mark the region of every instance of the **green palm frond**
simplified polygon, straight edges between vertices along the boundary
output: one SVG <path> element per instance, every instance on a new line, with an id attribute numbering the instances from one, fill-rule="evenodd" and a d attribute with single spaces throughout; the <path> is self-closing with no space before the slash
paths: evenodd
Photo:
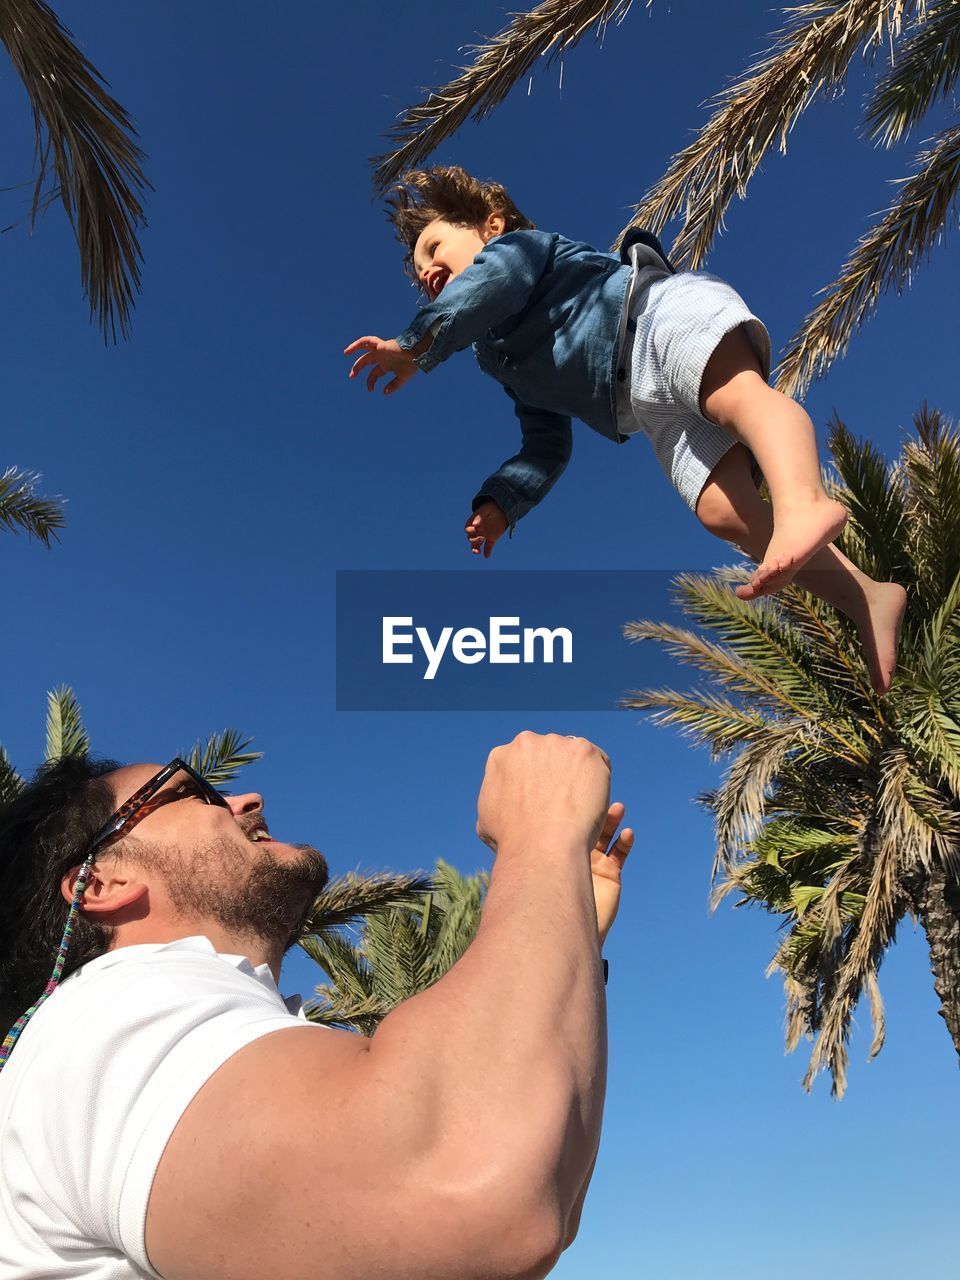
<path id="1" fill-rule="evenodd" d="M 669 690 L 645 690 L 626 693 L 621 703 L 624 707 L 651 711 L 653 723 L 663 726 L 676 726 L 696 744 L 709 746 L 713 760 L 720 759 L 738 746 L 755 741 L 767 731 L 766 716 L 738 705 L 709 691 L 696 690 L 687 694 Z"/>
<path id="2" fill-rule="evenodd" d="M 372 1035 L 382 1018 L 400 1003 L 433 984 L 456 963 L 477 933 L 488 878 L 483 872 L 467 878 L 441 859 L 430 877 L 395 877 L 400 891 L 390 895 L 388 877 L 345 877 L 335 890 L 332 910 L 315 909 L 315 919 L 332 922 L 330 926 L 303 938 L 300 945 L 329 976 L 330 982 L 318 987 L 307 1011 L 310 1019 Z"/>
<path id="3" fill-rule="evenodd" d="M 419 902 L 433 887 L 433 879 L 421 871 L 409 873 L 389 871 L 381 871 L 368 876 L 349 870 L 346 875 L 331 881 L 315 901 L 303 928 L 303 935 L 320 933 L 354 924 L 362 918 Z"/>
<path id="4" fill-rule="evenodd" d="M 745 196 L 748 183 L 775 141 L 785 153 L 788 134 L 804 110 L 819 96 L 839 89 L 858 50 L 875 48 L 884 38 L 899 35 L 904 19 L 914 12 L 923 17 L 926 3 L 907 0 L 815 0 L 790 10 L 790 22 L 776 37 L 774 48 L 713 101 L 716 110 L 693 143 L 673 159 L 665 175 L 646 196 L 615 245 L 633 225 L 659 230 L 681 212 L 686 220 L 669 254 L 676 264 L 693 269 L 700 267 L 719 229 L 732 198 Z"/>
<path id="5" fill-rule="evenodd" d="M 854 629 L 848 620 L 807 592 L 793 586 L 780 593 L 780 602 L 784 617 L 796 633 L 802 637 L 807 651 L 807 661 L 812 676 L 822 688 L 829 689 L 833 703 L 844 708 L 849 716 L 852 707 L 870 705 L 881 724 L 885 716 L 882 702 L 872 687 L 866 665 L 859 651 L 859 642 L 854 640 Z M 848 722 L 848 726 L 862 743 L 864 733 L 875 739 L 881 726 L 860 719 L 855 728 Z"/>
<path id="6" fill-rule="evenodd" d="M 8 803 L 16 797 L 24 786 L 24 781 L 13 767 L 6 749 L 0 744 L 0 806 Z"/>
<path id="7" fill-rule="evenodd" d="M 391 152 L 374 158 L 376 190 L 381 191 L 427 157 L 471 117 L 478 122 L 506 97 L 512 87 L 544 56 L 549 62 L 572 48 L 592 29 L 602 35 L 609 24 L 622 22 L 634 0 L 545 0 L 529 12 L 515 14 L 507 27 L 489 41 L 473 48 L 473 62 L 450 82 L 429 92 L 423 101 L 408 109 L 388 134 L 395 146 Z"/>
<path id="8" fill-rule="evenodd" d="M 78 49 L 52 10 L 41 0 L 5 0 L 0 7 L 0 37 L 28 93 L 34 123 L 36 169 L 30 218 L 32 225 L 46 205 L 59 198 L 74 229 L 79 249 L 82 285 L 106 339 L 127 333 L 133 300 L 140 283 L 138 229 L 145 223 L 139 195 L 150 187 L 141 168 L 144 155 L 134 141 L 136 134 L 126 110 L 108 93 L 102 76 Z M 46 190 L 49 173 L 53 185 Z"/>
<path id="9" fill-rule="evenodd" d="M 840 544 L 845 553 L 856 557 L 856 562 L 875 579 L 882 581 L 895 580 L 908 585 L 911 580 L 911 566 L 907 548 L 906 500 L 900 470 L 889 466 L 878 449 L 868 440 L 858 441 L 835 412 L 829 423 L 829 450 L 843 486 L 843 500 L 851 516 L 841 536 Z"/>
<path id="10" fill-rule="evenodd" d="M 340 933 L 331 930 L 303 938 L 300 943 L 302 948 L 330 977 L 342 1000 L 355 1002 L 366 1000 L 372 996 L 372 979 L 369 967 L 359 946 Z"/>
<path id="11" fill-rule="evenodd" d="M 824 300 L 806 317 L 799 332 L 793 337 L 777 372 L 776 387 L 785 394 L 798 397 L 846 351 L 853 336 L 875 308 L 882 294 L 893 285 L 901 294 L 951 216 L 960 185 L 960 126 L 953 126 L 934 137 L 933 146 L 918 157 L 918 172 L 901 183 L 899 194 L 885 216 L 866 232 L 844 265 L 838 278 L 826 288 Z"/>
<path id="12" fill-rule="evenodd" d="M 52 540 L 59 540 L 57 531 L 65 526 L 65 520 L 62 499 L 44 497 L 37 494 L 36 487 L 40 478 L 37 474 L 10 466 L 0 476 L 0 526 L 14 532 L 23 531 L 49 547 Z"/>
<path id="13" fill-rule="evenodd" d="M 942 606 L 924 627 L 918 639 L 918 653 L 903 683 L 898 707 L 897 724 L 900 735 L 911 754 L 923 763 L 926 771 L 937 784 L 945 783 L 955 795 L 960 795 L 960 618 L 960 577 L 958 577 Z"/>
<path id="14" fill-rule="evenodd" d="M 960 439 L 952 424 L 937 411 L 929 410 L 925 404 L 914 418 L 918 439 L 906 443 L 903 450 L 903 468 L 907 489 L 907 506 L 909 514 L 909 553 L 914 565 L 919 588 L 918 597 L 919 617 L 928 617 L 927 608 L 938 609 L 960 572 Z"/>
<path id="15" fill-rule="evenodd" d="M 237 730 L 229 728 L 210 736 L 205 744 L 197 742 L 183 758 L 203 777 L 214 786 L 220 786 L 234 779 L 243 767 L 262 758 L 263 753 L 244 751 L 253 740 L 252 736 L 244 740 Z"/>
<path id="16" fill-rule="evenodd" d="M 950 97 L 960 73 L 960 1 L 943 0 L 930 6 L 924 23 L 900 44 L 890 69 L 875 87 L 865 112 L 865 136 L 889 148 L 903 139 L 937 102 Z"/>
<path id="17" fill-rule="evenodd" d="M 469 878 L 463 876 L 443 860 L 438 860 L 435 875 L 442 906 L 441 921 L 431 945 L 430 968 L 436 977 L 442 976 L 458 961 L 473 940 L 479 925 L 484 896 L 489 882 L 489 876 L 483 872 Z"/>
<path id="18" fill-rule="evenodd" d="M 389 1009 L 378 994 L 374 994 L 371 970 L 359 946 L 340 933 L 329 931 L 303 940 L 300 944 L 306 952 L 331 978 L 330 984 L 318 984 L 313 998 L 303 1003 L 304 1015 L 310 1021 L 371 1036 Z"/>
<path id="19" fill-rule="evenodd" d="M 793 708 L 801 709 L 812 715 L 820 715 L 833 704 L 832 689 L 814 678 L 808 647 L 801 632 L 792 625 L 790 614 L 777 598 L 766 598 L 761 601 L 745 601 L 736 596 L 728 574 L 721 570 L 711 576 L 688 574 L 679 575 L 673 582 L 684 612 L 703 628 L 712 633 L 755 670 L 767 673 L 774 678 Z"/>
<path id="20" fill-rule="evenodd" d="M 757 710 L 771 717 L 791 717 L 821 724 L 821 715 L 805 690 L 799 698 L 795 697 L 796 689 L 780 686 L 778 669 L 771 665 L 756 666 L 738 653 L 735 647 L 715 644 L 694 631 L 670 624 L 639 621 L 623 625 L 624 636 L 632 640 L 655 640 L 681 661 L 705 672 L 726 689 L 749 699 Z M 823 735 L 832 741 L 838 758 L 853 762 L 865 760 L 868 750 L 857 734 L 827 717 L 822 720 Z M 755 604 L 760 608 L 777 608 L 767 598 Z M 641 696 L 635 690 L 631 697 Z"/>
<path id="21" fill-rule="evenodd" d="M 429 948 L 419 929 L 419 921 L 415 915 L 398 907 L 386 912 L 370 916 L 365 924 L 361 948 L 373 974 L 373 994 L 380 996 L 386 1006 L 392 1008 L 420 989 L 420 975 L 426 972 L 429 958 Z"/>
<path id="22" fill-rule="evenodd" d="M 903 748 L 899 747 L 886 752 L 880 761 L 881 781 L 878 797 L 878 813 L 885 831 L 897 845 L 900 866 L 909 872 L 919 867 L 928 872 L 932 869 L 935 860 L 949 869 L 953 875 L 960 873 L 960 845 L 960 809 L 948 800 L 921 775 Z"/>
<path id="23" fill-rule="evenodd" d="M 64 685 L 48 693 L 48 705 L 46 727 L 45 759 L 49 762 L 64 756 L 86 755 L 90 748 L 90 740 L 83 726 L 80 706 L 72 690 Z"/>
<path id="24" fill-rule="evenodd" d="M 734 692 L 751 697 L 757 705 L 766 709 L 786 712 L 792 709 L 789 698 L 777 687 L 775 677 L 765 672 L 757 672 L 724 646 L 709 641 L 694 631 L 671 624 L 642 620 L 623 624 L 623 634 L 631 641 L 653 640 L 662 645 L 676 658 L 703 671 Z"/>
<path id="25" fill-rule="evenodd" d="M 379 996 L 374 995 L 353 1001 L 338 998 L 335 987 L 317 987 L 317 1000 L 304 1005 L 305 1017 L 313 1023 L 337 1029 L 352 1031 L 367 1037 L 372 1037 L 383 1018 L 390 1012 Z"/>
<path id="26" fill-rule="evenodd" d="M 949 706 L 941 694 L 935 670 L 921 684 L 914 679 L 911 689 L 902 696 L 898 726 L 901 736 L 912 753 L 922 760 L 938 784 L 943 783 L 955 793 L 960 794 L 960 724 L 956 704 Z"/>

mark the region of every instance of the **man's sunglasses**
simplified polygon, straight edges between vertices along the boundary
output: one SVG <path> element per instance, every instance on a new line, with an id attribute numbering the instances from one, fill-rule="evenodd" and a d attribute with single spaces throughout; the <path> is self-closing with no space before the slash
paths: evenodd
<path id="1" fill-rule="evenodd" d="M 75 891 L 51 977 L 39 999 L 18 1019 L 0 1046 L 0 1072 L 5 1064 L 21 1032 L 34 1013 L 59 984 L 80 906 L 96 852 L 115 840 L 155 807 L 149 804 L 169 781 L 184 773 L 183 786 L 191 785 L 188 794 L 198 795 L 205 803 L 229 807 L 227 800 L 188 763 L 179 757 L 172 760 L 133 794 L 97 831 L 84 857 L 76 883 Z M 181 798 L 179 788 L 174 787 L 169 799 Z"/>

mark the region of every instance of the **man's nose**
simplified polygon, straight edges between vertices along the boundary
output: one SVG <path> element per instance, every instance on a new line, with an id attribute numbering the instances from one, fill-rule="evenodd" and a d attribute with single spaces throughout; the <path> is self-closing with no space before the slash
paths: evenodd
<path id="1" fill-rule="evenodd" d="M 264 804 L 263 797 L 258 793 L 247 793 L 239 795 L 226 796 L 230 810 L 236 817 L 253 812 L 263 811 Z"/>

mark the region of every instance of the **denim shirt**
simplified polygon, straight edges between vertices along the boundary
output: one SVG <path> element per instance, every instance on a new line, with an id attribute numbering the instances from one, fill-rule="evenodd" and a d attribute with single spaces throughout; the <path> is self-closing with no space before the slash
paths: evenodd
<path id="1" fill-rule="evenodd" d="M 501 383 L 513 403 L 522 434 L 522 448 L 486 479 L 472 502 L 474 509 L 487 498 L 495 499 L 508 517 L 511 535 L 516 524 L 548 492 L 565 468 L 572 452 L 571 418 L 577 418 L 617 443 L 625 441 L 616 428 L 616 387 L 626 374 L 618 366 L 623 343 L 622 323 L 630 280 L 638 263 L 657 262 L 672 270 L 655 235 L 637 229 L 628 234 L 619 258 L 551 232 L 518 229 L 490 240 L 469 267 L 445 284 L 438 298 L 421 309 L 408 329 L 395 339 L 401 348 L 410 349 L 432 329 L 433 343 L 415 362 L 426 373 L 452 354 L 472 344 L 481 369 Z"/>

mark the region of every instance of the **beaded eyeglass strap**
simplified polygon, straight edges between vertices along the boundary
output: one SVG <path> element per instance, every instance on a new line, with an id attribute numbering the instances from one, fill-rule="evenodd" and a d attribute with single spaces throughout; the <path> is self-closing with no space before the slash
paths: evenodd
<path id="1" fill-rule="evenodd" d="M 42 995 L 15 1023 L 0 1045 L 0 1069 L 1 1071 L 23 1029 L 36 1011 L 59 984 L 81 902 L 92 866 L 93 858 L 92 853 L 81 867 L 53 971 Z"/>
<path id="2" fill-rule="evenodd" d="M 17 1021 L 0 1045 L 0 1072 L 8 1059 L 17 1040 L 26 1024 L 48 996 L 56 990 L 60 980 L 86 885 L 96 852 L 104 845 L 115 840 L 131 820 L 174 774 L 181 770 L 189 774 L 198 785 L 206 803 L 227 806 L 228 802 L 206 779 L 185 760 L 177 756 L 132 795 L 94 836 L 91 847 L 80 869 L 73 899 L 51 977 L 42 995 Z"/>

